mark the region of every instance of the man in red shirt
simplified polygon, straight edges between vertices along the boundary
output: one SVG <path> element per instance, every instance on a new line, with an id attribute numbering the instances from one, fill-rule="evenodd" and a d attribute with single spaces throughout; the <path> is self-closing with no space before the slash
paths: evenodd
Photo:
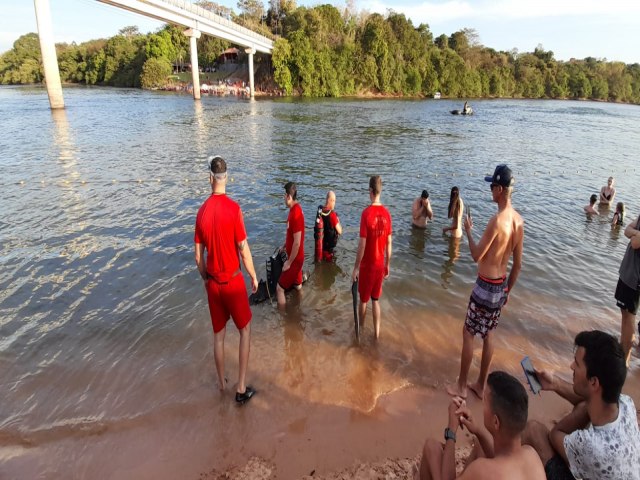
<path id="1" fill-rule="evenodd" d="M 256 391 L 250 386 L 244 385 L 250 350 L 250 322 L 252 317 L 243 276 L 240 267 L 240 257 L 251 279 L 252 291 L 256 292 L 258 283 L 247 238 L 240 206 L 226 195 L 227 170 L 226 161 L 221 157 L 217 156 L 210 158 L 210 182 L 213 192 L 198 211 L 194 236 L 196 265 L 205 284 L 214 334 L 214 355 L 220 390 L 225 390 L 224 353 L 224 341 L 227 321 L 231 316 L 240 333 L 239 360 L 239 375 L 235 398 L 238 404 L 243 404 L 253 396 Z"/>
<path id="2" fill-rule="evenodd" d="M 392 250 L 392 221 L 389 212 L 380 202 L 382 183 L 380 176 L 371 176 L 369 183 L 369 194 L 371 205 L 364 210 L 361 216 L 360 229 L 360 236 L 357 255 L 352 275 L 352 281 L 359 281 L 358 290 L 360 298 L 359 311 L 359 322 L 363 327 L 368 302 L 372 298 L 372 303 L 375 338 L 379 338 L 380 328 L 380 312 L 379 299 L 381 295 L 383 279 L 388 277 Z"/>
<path id="3" fill-rule="evenodd" d="M 281 307 L 286 304 L 285 292 L 293 287 L 299 290 L 303 282 L 303 276 L 302 271 L 304 260 L 304 217 L 302 209 L 297 199 L 297 188 L 296 184 L 292 182 L 287 182 L 284 187 L 285 192 L 284 197 L 285 205 L 290 209 L 288 214 L 286 236 L 284 248 L 287 254 L 287 260 L 284 264 L 277 286 L 277 303 Z"/>

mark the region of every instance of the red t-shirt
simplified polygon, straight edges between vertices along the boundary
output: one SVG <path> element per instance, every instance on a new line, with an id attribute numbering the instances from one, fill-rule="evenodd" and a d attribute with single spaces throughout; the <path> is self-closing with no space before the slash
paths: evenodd
<path id="1" fill-rule="evenodd" d="M 288 215 L 285 248 L 288 257 L 290 257 L 293 245 L 294 239 L 293 240 L 294 233 L 301 232 L 300 246 L 295 260 L 302 261 L 304 260 L 304 229 L 305 229 L 303 212 L 299 203 L 296 203 L 290 210 Z"/>
<path id="2" fill-rule="evenodd" d="M 237 244 L 247 238 L 240 206 L 226 195 L 212 195 L 202 205 L 197 214 L 194 239 L 195 244 L 204 244 L 207 252 L 206 261 L 207 273 L 220 282 L 227 282 L 240 267 Z"/>
<path id="3" fill-rule="evenodd" d="M 391 217 L 387 209 L 381 205 L 371 205 L 363 211 L 361 216 L 360 229 L 360 238 L 366 238 L 365 251 L 361 263 L 361 267 L 372 269 L 380 269 L 384 268 L 385 262 L 385 250 L 388 242 L 388 238 L 392 233 L 392 222 Z"/>

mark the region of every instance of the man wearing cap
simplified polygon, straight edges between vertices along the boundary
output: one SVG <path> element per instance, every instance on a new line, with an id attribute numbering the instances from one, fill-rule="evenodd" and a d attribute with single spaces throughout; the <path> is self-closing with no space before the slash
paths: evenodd
<path id="1" fill-rule="evenodd" d="M 227 321 L 231 316 L 240 333 L 238 382 L 235 397 L 237 404 L 243 404 L 253 396 L 256 390 L 244 384 L 248 364 L 250 347 L 250 322 L 252 317 L 243 276 L 241 272 L 239 259 L 241 259 L 251 279 L 253 293 L 257 291 L 258 283 L 246 234 L 242 212 L 239 205 L 226 196 L 227 168 L 225 160 L 219 156 L 209 158 L 209 179 L 213 192 L 200 208 L 197 214 L 194 239 L 195 245 L 195 259 L 200 274 L 205 284 L 214 335 L 214 355 L 220 391 L 225 390 L 224 351 L 224 343 Z"/>
<path id="2" fill-rule="evenodd" d="M 433 214 L 427 190 L 423 190 L 421 196 L 415 199 L 412 206 L 412 222 L 415 227 L 422 228 L 426 228 L 428 221 L 433 219 Z"/>
<path id="3" fill-rule="evenodd" d="M 286 303 L 285 292 L 292 288 L 300 289 L 303 282 L 303 276 L 302 272 L 304 260 L 304 216 L 301 206 L 297 200 L 297 188 L 296 184 L 292 182 L 287 182 L 284 187 L 285 192 L 284 197 L 285 204 L 289 210 L 284 248 L 287 254 L 287 259 L 284 263 L 280 277 L 276 288 L 277 300 L 278 306 L 283 307 Z"/>
<path id="4" fill-rule="evenodd" d="M 473 223 L 469 215 L 465 219 L 464 226 L 473 260 L 478 263 L 478 277 L 472 292 L 463 329 L 463 343 L 461 357 L 460 373 L 456 384 L 447 387 L 447 392 L 451 395 L 466 398 L 468 385 L 478 397 L 482 398 L 487 377 L 493 354 L 493 332 L 498 324 L 502 307 L 506 304 L 509 293 L 515 284 L 521 269 L 524 233 L 524 220 L 511 206 L 511 195 L 515 181 L 510 168 L 506 165 L 497 165 L 493 175 L 485 178 L 490 184 L 493 201 L 498 204 L 498 213 L 491 218 L 479 242 L 475 242 L 472 233 Z M 473 356 L 473 342 L 475 335 L 479 335 L 483 340 L 482 360 L 478 380 L 473 384 L 467 385 L 467 377 Z M 511 255 L 513 259 L 511 271 L 507 279 L 507 268 Z"/>

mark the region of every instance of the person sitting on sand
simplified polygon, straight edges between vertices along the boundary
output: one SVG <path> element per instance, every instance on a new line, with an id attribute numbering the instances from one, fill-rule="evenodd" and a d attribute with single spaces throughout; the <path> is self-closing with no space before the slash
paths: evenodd
<path id="1" fill-rule="evenodd" d="M 600 193 L 600 197 L 599 201 L 600 205 L 604 206 L 608 206 L 613 203 L 615 197 L 616 191 L 614 187 L 614 178 L 609 176 L 608 180 L 607 185 L 602 187 Z"/>
<path id="2" fill-rule="evenodd" d="M 624 203 L 622 202 L 618 202 L 616 206 L 616 210 L 612 219 L 611 227 L 619 226 L 622 226 L 624 223 Z"/>
<path id="3" fill-rule="evenodd" d="M 592 194 L 590 198 L 589 204 L 583 207 L 583 209 L 587 214 L 594 215 L 599 215 L 598 211 L 594 207 L 598 197 L 597 196 L 596 194 Z"/>
<path id="4" fill-rule="evenodd" d="M 428 221 L 433 219 L 433 214 L 429 198 L 429 194 L 427 190 L 423 190 L 420 197 L 415 199 L 412 206 L 412 222 L 415 227 L 422 228 L 426 228 Z"/>
<path id="5" fill-rule="evenodd" d="M 571 368 L 573 372 L 573 384 L 559 379 L 548 372 L 535 370 L 543 391 L 553 391 L 574 405 L 573 410 L 554 425 L 550 432 L 541 422 L 530 421 L 523 436 L 523 443 L 532 446 L 537 452 L 545 467 L 548 479 L 615 479 L 640 480 L 640 435 L 634 402 L 629 396 L 621 394 L 627 371 L 623 350 L 619 342 L 609 334 L 595 330 L 581 332 L 575 338 L 575 352 Z"/>
<path id="6" fill-rule="evenodd" d="M 452 237 L 457 238 L 462 237 L 462 217 L 464 208 L 464 204 L 460 196 L 459 189 L 456 185 L 451 189 L 450 200 L 448 208 L 448 218 L 452 219 L 451 227 L 443 227 L 443 233 L 450 232 Z"/>
<path id="7" fill-rule="evenodd" d="M 467 394 L 467 378 L 473 356 L 473 344 L 475 335 L 481 336 L 483 340 L 482 360 L 478 380 L 469 387 L 481 399 L 493 354 L 493 333 L 499 322 L 502 307 L 506 304 L 509 294 L 516 282 L 521 269 L 524 233 L 524 221 L 512 206 L 511 201 L 514 179 L 510 168 L 506 165 L 498 165 L 493 175 L 484 179 L 491 184 L 492 200 L 498 204 L 498 213 L 491 218 L 480 241 L 476 244 L 471 231 L 473 226 L 470 216 L 466 217 L 464 226 L 473 260 L 478 263 L 478 276 L 469 301 L 465 322 L 463 326 L 463 341 L 459 376 L 456 384 L 447 387 L 447 392 L 451 395 L 465 398 Z M 513 254 L 513 262 L 509 277 L 506 276 L 509 260 Z"/>
<path id="8" fill-rule="evenodd" d="M 487 381 L 487 392 L 483 401 L 483 425 L 476 423 L 470 411 L 459 397 L 453 398 L 449 408 L 449 422 L 444 434 L 444 445 L 434 439 L 428 439 L 424 445 L 419 474 L 420 480 L 447 480 L 456 478 L 455 455 L 456 435 L 459 427 L 465 428 L 477 438 L 472 456 L 476 458 L 469 463 L 458 478 L 467 479 L 502 479 L 545 480 L 544 468 L 535 450 L 529 446 L 521 444 L 521 435 L 527 423 L 528 413 L 528 395 L 521 383 L 514 377 L 502 371 L 495 371 L 490 374 Z"/>

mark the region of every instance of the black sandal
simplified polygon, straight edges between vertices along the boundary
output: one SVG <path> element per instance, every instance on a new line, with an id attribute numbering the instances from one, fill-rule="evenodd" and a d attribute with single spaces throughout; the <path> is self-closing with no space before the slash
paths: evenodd
<path id="1" fill-rule="evenodd" d="M 236 392 L 235 399 L 235 400 L 239 405 L 243 405 L 253 397 L 255 393 L 257 393 L 255 389 L 254 389 L 250 386 L 246 386 L 245 392 L 243 393 Z"/>

